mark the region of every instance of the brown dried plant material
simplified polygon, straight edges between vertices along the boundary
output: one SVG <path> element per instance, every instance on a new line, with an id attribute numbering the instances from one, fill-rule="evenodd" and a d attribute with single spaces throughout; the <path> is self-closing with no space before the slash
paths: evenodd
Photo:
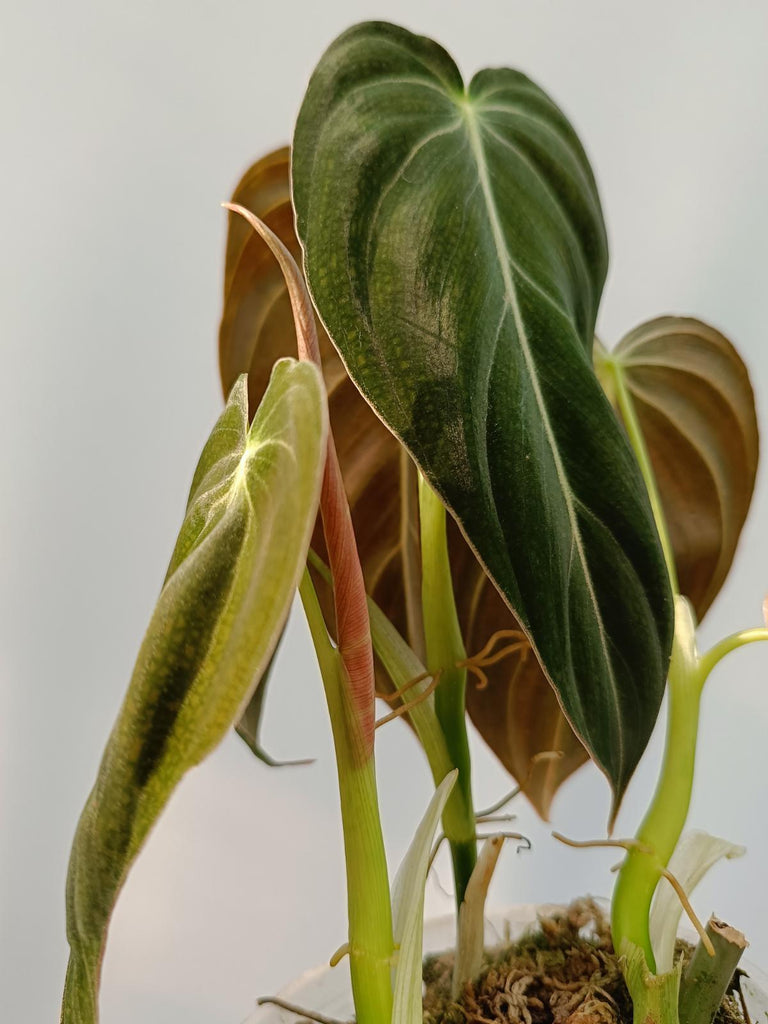
<path id="1" fill-rule="evenodd" d="M 424 1024 L 632 1024 L 632 1003 L 611 941 L 609 923 L 599 906 L 588 898 L 575 902 L 562 912 L 541 920 L 538 928 L 514 943 L 486 950 L 483 965 L 474 981 L 466 986 L 457 1000 L 451 997 L 453 952 L 430 957 L 425 960 Z M 717 1014 L 714 1024 L 746 1024 L 738 1000 L 729 993 Z M 688 955 L 691 947 L 680 943 L 679 954 Z"/>

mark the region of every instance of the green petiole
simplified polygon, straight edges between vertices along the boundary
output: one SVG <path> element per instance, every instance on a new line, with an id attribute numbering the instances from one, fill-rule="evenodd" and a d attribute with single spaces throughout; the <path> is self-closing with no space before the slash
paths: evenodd
<path id="1" fill-rule="evenodd" d="M 443 729 L 435 710 L 435 695 L 423 696 L 430 682 L 430 677 L 415 686 L 410 685 L 404 700 L 410 699 L 413 705 L 407 714 L 425 752 L 436 787 L 454 768 L 447 746 Z M 423 664 L 375 602 L 369 596 L 368 607 L 374 649 L 396 689 L 400 690 L 425 671 Z M 449 842 L 463 844 L 471 833 L 473 846 L 475 850 L 475 815 L 461 787 L 454 786 L 447 800 L 442 816 L 443 831 Z M 309 564 L 329 584 L 331 577 L 327 565 L 311 548 L 308 555 Z"/>
<path id="2" fill-rule="evenodd" d="M 636 835 L 638 842 L 655 853 L 651 854 L 631 848 L 619 873 L 612 900 L 612 929 L 615 948 L 621 953 L 629 941 L 643 951 L 649 969 L 655 972 L 656 966 L 650 938 L 649 921 L 651 902 L 663 868 L 667 866 L 682 833 L 689 810 L 693 783 L 702 681 L 698 669 L 692 612 L 686 599 L 677 597 L 675 637 L 668 681 L 669 699 L 667 729 L 664 757 L 656 791 L 648 811 Z"/>
<path id="3" fill-rule="evenodd" d="M 653 469 L 631 395 L 628 390 L 621 363 L 600 348 L 597 355 L 600 361 L 601 379 L 605 380 L 619 410 L 645 483 L 665 560 L 673 593 L 678 594 L 677 573 L 673 550 Z"/>
<path id="4" fill-rule="evenodd" d="M 471 788 L 471 763 L 466 724 L 466 669 L 457 667 L 466 657 L 455 603 L 447 543 L 445 506 L 420 474 L 419 481 L 419 499 L 422 563 L 422 602 L 427 668 L 433 676 L 440 671 L 441 677 L 435 695 L 435 711 L 443 732 L 452 767 L 459 768 L 459 776 L 444 816 L 445 833 L 451 847 L 457 906 L 461 906 L 465 891 L 477 859 L 476 827 Z"/>
<path id="5" fill-rule="evenodd" d="M 623 952 L 636 947 L 643 952 L 649 971 L 655 971 L 656 965 L 649 932 L 649 917 L 652 900 L 663 868 L 667 866 L 683 831 L 690 806 L 694 774 L 701 694 L 705 681 L 721 659 L 741 646 L 768 638 L 768 627 L 741 631 L 721 641 L 701 657 L 696 648 L 696 623 L 690 603 L 683 597 L 675 596 L 675 629 L 668 681 L 669 703 L 665 752 L 658 783 L 649 809 L 636 835 L 639 847 L 630 850 L 619 873 L 612 901 L 612 931 L 616 951 Z M 601 352 L 599 369 L 607 390 L 619 409 L 646 484 L 674 592 L 678 587 L 674 556 L 651 463 L 633 403 L 620 362 Z"/>
<path id="6" fill-rule="evenodd" d="M 299 590 L 318 659 L 332 726 L 338 775 L 346 861 L 350 968 L 357 1019 L 361 1024 L 390 1024 L 393 998 L 391 973 L 394 950 L 389 882 L 380 818 L 373 756 L 360 757 L 364 746 L 355 717 L 351 714 L 346 691 L 345 671 L 341 657 L 329 639 L 322 613 L 309 573 L 305 570 Z"/>

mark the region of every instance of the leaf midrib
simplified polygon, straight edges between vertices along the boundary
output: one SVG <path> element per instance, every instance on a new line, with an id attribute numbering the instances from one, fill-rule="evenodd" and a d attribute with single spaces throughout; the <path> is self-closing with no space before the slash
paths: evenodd
<path id="1" fill-rule="evenodd" d="M 608 649 L 605 627 L 595 593 L 575 510 L 574 497 L 558 448 L 543 395 L 521 312 L 511 267 L 512 257 L 507 248 L 492 189 L 482 140 L 471 102 L 466 98 L 463 107 L 471 148 L 475 161 L 504 284 L 506 299 L 513 316 L 524 360 L 566 505 L 573 541 L 577 550 L 597 626 L 606 667 L 614 698 L 612 705 L 617 726 L 619 775 L 623 776 L 624 762 L 624 738 L 619 712 L 619 691 Z"/>

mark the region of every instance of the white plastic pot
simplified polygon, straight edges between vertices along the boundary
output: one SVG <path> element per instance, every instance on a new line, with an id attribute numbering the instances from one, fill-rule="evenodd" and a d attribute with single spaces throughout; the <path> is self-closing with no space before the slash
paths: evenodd
<path id="1" fill-rule="evenodd" d="M 348 962 L 346 958 L 335 969 L 325 965 L 307 971 L 278 993 L 279 998 L 294 1005 L 340 1021 L 352 1021 L 354 1014 Z M 539 917 L 564 908 L 553 905 L 521 904 L 487 915 L 485 925 L 485 940 L 487 945 L 492 946 L 508 940 L 515 940 L 536 923 Z M 752 1021 L 765 1023 L 768 1016 L 768 975 L 751 963 L 743 961 L 740 966 L 750 975 L 751 983 L 745 986 L 745 996 Z M 455 914 L 448 914 L 427 920 L 424 927 L 424 954 L 442 952 L 455 946 Z M 297 1016 L 272 1005 L 262 1005 L 243 1024 L 296 1024 Z M 681 937 L 693 942 L 697 940 L 695 933 L 682 928 Z"/>

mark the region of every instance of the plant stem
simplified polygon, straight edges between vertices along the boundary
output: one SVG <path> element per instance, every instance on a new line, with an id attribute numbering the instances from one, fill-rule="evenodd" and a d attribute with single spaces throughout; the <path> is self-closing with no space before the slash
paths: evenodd
<path id="1" fill-rule="evenodd" d="M 675 1024 L 678 1011 L 670 1007 L 666 980 L 676 973 L 651 976 L 656 967 L 649 931 L 650 907 L 662 869 L 666 867 L 678 843 L 688 815 L 694 775 L 701 693 L 705 682 L 715 665 L 730 652 L 751 642 L 768 639 L 768 628 L 747 629 L 723 640 L 700 658 L 696 646 L 696 624 L 691 604 L 679 594 L 674 554 L 648 452 L 620 361 L 600 351 L 600 371 L 610 397 L 618 406 L 646 485 L 675 597 L 675 628 L 669 674 L 669 703 L 665 752 L 657 787 L 648 811 L 636 835 L 639 847 L 630 850 L 619 872 L 612 902 L 612 934 L 617 953 L 628 955 L 625 973 L 633 1001 L 636 1022 L 666 1019 Z M 718 943 L 722 950 L 714 964 L 701 943 L 686 975 L 686 983 L 680 995 L 681 1015 L 685 1016 L 684 1024 L 710 1024 L 739 956 L 727 972 L 734 953 L 729 938 Z M 709 1017 L 710 1004 L 720 983 L 724 982 Z M 706 930 L 713 943 L 714 918 Z M 652 1004 L 655 999 L 661 1000 L 655 1010 Z M 658 993 L 651 983 L 658 982 Z"/>
<path id="2" fill-rule="evenodd" d="M 602 357 L 603 365 L 608 372 L 613 383 L 616 401 L 645 483 L 666 563 L 672 589 L 674 593 L 678 593 L 677 573 L 673 550 L 667 527 L 662 504 L 644 437 L 637 416 L 632 397 L 630 393 L 620 364 L 608 354 Z"/>
<path id="3" fill-rule="evenodd" d="M 346 861 L 350 966 L 357 1021 L 361 1024 L 390 1024 L 393 1000 L 391 974 L 394 948 L 388 875 L 379 812 L 373 756 L 361 757 L 365 744 L 356 715 L 349 705 L 344 666 L 340 655 L 330 642 L 319 603 L 309 574 L 306 569 L 300 587 L 300 594 L 320 666 L 333 733 L 338 775 Z"/>
<path id="4" fill-rule="evenodd" d="M 679 1006 L 680 1024 L 711 1024 L 731 982 L 735 970 L 747 944 L 743 934 L 713 916 L 707 924 L 706 931 L 715 950 L 715 957 L 710 956 L 700 940 L 683 974 L 680 985 Z"/>
<path id="5" fill-rule="evenodd" d="M 649 968 L 655 971 L 655 960 L 650 940 L 649 917 L 651 902 L 663 868 L 667 865 L 683 830 L 689 809 L 693 782 L 701 689 L 695 640 L 695 623 L 690 603 L 676 595 L 674 637 L 669 673 L 669 702 L 665 752 L 657 787 L 649 809 L 636 835 L 637 842 L 655 851 L 652 855 L 639 849 L 630 850 L 618 876 L 612 903 L 612 927 L 614 942 L 618 953 L 628 942 L 642 950 Z M 673 551 L 649 455 L 621 365 L 609 356 L 603 356 L 603 365 L 609 371 L 617 404 L 645 482 L 665 558 L 673 592 L 677 594 L 678 583 Z"/>
<path id="6" fill-rule="evenodd" d="M 368 608 L 374 649 L 396 690 L 400 690 L 426 671 L 423 663 L 374 601 L 368 596 Z M 437 787 L 454 767 L 447 746 L 443 728 L 436 715 L 434 694 L 414 705 L 407 714 L 425 752 L 434 782 Z M 474 814 L 459 786 L 454 786 L 447 800 L 441 819 L 444 835 L 458 841 L 472 831 L 472 848 L 476 849 L 473 824 Z M 311 548 L 307 560 L 328 584 L 332 578 L 327 565 Z M 407 695 L 415 699 L 425 692 L 432 679 L 428 673 L 424 681 L 409 687 Z"/>
<path id="7" fill-rule="evenodd" d="M 658 975 L 650 973 L 643 952 L 635 946 L 630 946 L 625 954 L 624 973 L 633 1003 L 633 1024 L 678 1024 L 678 1005 L 680 982 L 680 963 L 669 973 Z"/>
<path id="8" fill-rule="evenodd" d="M 466 888 L 477 860 L 476 827 L 471 788 L 471 763 L 467 733 L 465 700 L 466 670 L 455 667 L 467 657 L 456 610 L 447 543 L 445 506 L 420 474 L 419 481 L 419 501 L 422 559 L 422 600 L 427 666 L 432 675 L 439 671 L 442 678 L 435 694 L 435 711 L 443 731 L 452 767 L 458 768 L 459 776 L 444 817 L 444 830 L 451 847 L 457 906 L 461 906 Z"/>
<path id="9" fill-rule="evenodd" d="M 675 636 L 669 674 L 669 702 L 665 751 L 657 787 L 649 809 L 636 835 L 638 843 L 653 850 L 652 854 L 636 848 L 630 850 L 619 873 L 612 900 L 612 932 L 617 953 L 622 953 L 624 945 L 629 942 L 643 951 L 650 971 L 656 969 L 649 931 L 650 906 L 662 869 L 666 867 L 682 833 L 689 809 L 693 783 L 701 690 L 701 681 L 696 662 L 694 628 L 690 606 L 685 598 L 677 598 Z"/>
<path id="10" fill-rule="evenodd" d="M 733 651 L 750 643 L 768 640 L 768 628 L 759 627 L 740 631 L 716 643 L 700 660 L 700 670 L 705 679 L 721 659 Z"/>

